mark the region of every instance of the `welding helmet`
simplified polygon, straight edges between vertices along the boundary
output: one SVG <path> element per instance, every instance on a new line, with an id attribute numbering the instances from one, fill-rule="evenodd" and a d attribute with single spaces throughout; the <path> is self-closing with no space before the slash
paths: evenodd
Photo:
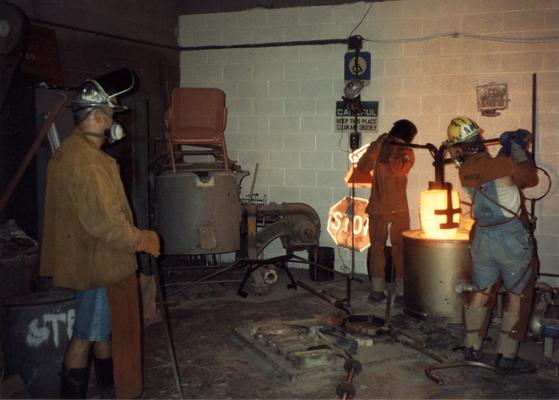
<path id="1" fill-rule="evenodd" d="M 480 135 L 482 131 L 476 122 L 467 117 L 461 117 L 452 118 L 447 130 L 448 143 L 451 145 L 468 142 L 476 141 L 476 139 L 480 139 Z"/>

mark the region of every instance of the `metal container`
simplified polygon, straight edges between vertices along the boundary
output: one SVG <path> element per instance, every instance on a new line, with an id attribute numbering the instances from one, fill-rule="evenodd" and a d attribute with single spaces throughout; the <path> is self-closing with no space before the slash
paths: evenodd
<path id="1" fill-rule="evenodd" d="M 21 376 L 31 397 L 36 398 L 58 398 L 60 394 L 60 372 L 66 347 L 71 337 L 75 315 L 74 300 L 74 292 L 70 290 L 57 289 L 44 292 L 39 292 L 23 296 L 7 299 L 3 305 L 6 315 L 6 330 L 3 345 L 5 356 L 5 375 L 9 376 L 16 373 Z"/>
<path id="2" fill-rule="evenodd" d="M 470 246 L 465 234 L 457 235 L 455 239 L 434 239 L 425 237 L 421 230 L 403 232 L 404 252 L 404 313 L 415 317 L 441 319 L 449 323 L 462 323 L 462 310 L 465 298 L 464 294 L 456 293 L 454 286 L 470 282 L 471 265 Z"/>
<path id="3" fill-rule="evenodd" d="M 240 247 L 240 234 L 241 206 L 239 195 L 238 177 L 233 172 L 226 170 L 207 170 L 203 171 L 165 171 L 155 177 L 156 195 L 155 218 L 158 232 L 162 238 L 164 255 L 174 255 L 218 254 L 237 251 Z"/>

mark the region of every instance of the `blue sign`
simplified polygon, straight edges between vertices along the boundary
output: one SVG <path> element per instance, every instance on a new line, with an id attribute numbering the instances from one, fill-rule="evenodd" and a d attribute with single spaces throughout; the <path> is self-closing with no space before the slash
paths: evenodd
<path id="1" fill-rule="evenodd" d="M 363 81 L 369 81 L 371 78 L 371 56 L 370 52 L 359 52 L 359 55 L 356 60 L 356 52 L 348 52 L 345 54 L 344 67 L 344 80 L 349 81 L 353 79 L 357 79 Z"/>

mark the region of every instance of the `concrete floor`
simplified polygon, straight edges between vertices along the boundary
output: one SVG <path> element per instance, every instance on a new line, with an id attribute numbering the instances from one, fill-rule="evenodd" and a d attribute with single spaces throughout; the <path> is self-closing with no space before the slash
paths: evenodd
<path id="1" fill-rule="evenodd" d="M 311 377 L 290 382 L 260 361 L 248 351 L 231 340 L 234 329 L 249 324 L 278 318 L 284 320 L 305 319 L 317 316 L 321 319 L 334 319 L 340 312 L 328 303 L 299 288 L 296 292 L 285 288 L 287 281 L 283 275 L 267 296 L 250 296 L 244 299 L 236 295 L 236 286 L 213 288 L 201 285 L 197 296 L 191 293 L 192 299 L 181 299 L 178 305 L 170 308 L 171 321 L 184 394 L 185 398 L 209 398 L 213 399 L 242 398 L 336 398 L 336 387 L 346 376 L 342 367 L 329 378 Z M 463 368 L 440 371 L 446 382 L 440 386 L 425 376 L 424 367 L 437 363 L 431 358 L 385 335 L 373 338 L 373 347 L 360 347 L 355 357 L 362 363 L 363 371 L 353 380 L 357 398 L 559 398 L 559 364 L 557 344 L 553 363 L 543 361 L 543 345 L 530 339 L 521 346 L 520 356 L 537 362 L 539 369 L 537 374 L 517 376 L 502 376 L 490 371 L 478 368 Z M 156 322 L 145 329 L 144 398 L 178 398 L 170 362 L 163 322 Z M 460 325 L 449 326 L 429 321 L 419 321 L 406 317 L 396 307 L 393 311 L 395 324 L 408 332 L 421 337 L 438 353 L 452 360 L 461 360 L 461 351 L 454 349 L 460 345 Z M 367 285 L 356 282 L 352 285 L 354 313 L 384 315 L 385 305 L 373 305 L 367 302 Z M 343 298 L 345 293 L 345 281 L 319 286 Z M 296 274 L 309 284 L 306 270 Z M 494 340 L 486 346 L 488 353 L 492 352 Z M 489 336 L 494 336 L 497 332 L 492 328 Z"/>

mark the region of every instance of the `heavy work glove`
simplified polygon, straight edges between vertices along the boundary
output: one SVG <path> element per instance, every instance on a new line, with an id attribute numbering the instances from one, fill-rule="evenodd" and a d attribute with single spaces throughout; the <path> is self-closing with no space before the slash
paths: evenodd
<path id="1" fill-rule="evenodd" d="M 501 152 L 507 155 L 511 155 L 512 144 L 514 143 L 524 149 L 527 149 L 530 139 L 530 132 L 524 129 L 519 129 L 515 131 L 506 131 L 499 137 L 499 141 L 502 146 Z"/>
<path id="2" fill-rule="evenodd" d="M 157 257 L 160 255 L 160 242 L 159 237 L 156 232 L 149 230 L 142 230 L 140 233 L 140 240 L 136 248 L 136 252 L 145 252 Z"/>

